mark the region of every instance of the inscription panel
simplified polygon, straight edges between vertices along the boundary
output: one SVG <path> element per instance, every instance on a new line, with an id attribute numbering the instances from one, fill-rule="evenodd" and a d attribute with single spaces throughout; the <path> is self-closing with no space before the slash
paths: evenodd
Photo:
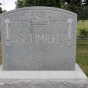
<path id="1" fill-rule="evenodd" d="M 75 68 L 75 61 L 76 43 L 76 29 L 75 31 L 76 25 L 76 14 L 68 11 L 56 8 L 46 7 L 27 7 L 29 8 L 24 8 L 16 10 L 17 11 L 7 12 L 5 15 L 4 13 L 1 15 L 2 19 L 2 25 L 3 27 L 1 37 L 2 35 L 2 56 L 3 66 L 3 70 L 74 70 Z"/>

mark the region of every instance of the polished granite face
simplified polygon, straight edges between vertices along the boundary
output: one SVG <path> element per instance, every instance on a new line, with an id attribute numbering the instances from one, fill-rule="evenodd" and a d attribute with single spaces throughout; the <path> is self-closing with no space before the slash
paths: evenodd
<path id="1" fill-rule="evenodd" d="M 27 71 L 25 70 L 35 71 L 56 70 L 58 71 L 63 70 L 75 70 L 75 66 L 76 50 L 76 16 L 77 18 L 76 14 L 62 9 L 50 7 L 26 7 L 28 8 L 23 8 L 8 12 L 4 13 L 1 15 L 0 16 L 1 35 L 2 45 L 2 60 L 3 70 L 7 70 L 9 71 L 16 70 Z"/>

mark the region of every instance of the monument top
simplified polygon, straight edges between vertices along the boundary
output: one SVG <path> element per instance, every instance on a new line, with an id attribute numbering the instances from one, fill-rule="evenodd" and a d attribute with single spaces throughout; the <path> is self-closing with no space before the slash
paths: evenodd
<path id="1" fill-rule="evenodd" d="M 65 10 L 57 8 L 51 7 L 40 7 L 36 6 L 34 7 L 29 7 L 17 9 L 13 11 L 7 12 L 0 15 L 1 34 L 2 48 L 2 60 L 3 70 L 75 70 L 76 43 L 76 28 L 77 16 L 75 13 Z"/>

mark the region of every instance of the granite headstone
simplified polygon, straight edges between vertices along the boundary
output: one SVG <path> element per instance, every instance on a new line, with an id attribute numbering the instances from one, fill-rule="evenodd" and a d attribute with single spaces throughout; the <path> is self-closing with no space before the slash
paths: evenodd
<path id="1" fill-rule="evenodd" d="M 9 70 L 7 71 L 18 70 L 32 70 L 36 71 L 53 70 L 72 70 L 70 71 L 75 70 L 76 49 L 76 16 L 77 18 L 76 14 L 62 9 L 50 7 L 27 7 L 29 8 L 24 8 L 4 13 L 0 16 L 1 22 L 1 31 L 2 49 L 2 54 L 3 70 Z"/>
<path id="2" fill-rule="evenodd" d="M 68 11 L 57 8 L 47 7 L 26 7 L 28 8 L 23 8 L 8 12 L 4 13 L 0 15 L 0 22 L 2 49 L 2 64 L 0 67 L 0 88 L 88 88 L 88 79 L 81 69 L 80 68 L 75 62 L 76 50 L 76 14 Z"/>

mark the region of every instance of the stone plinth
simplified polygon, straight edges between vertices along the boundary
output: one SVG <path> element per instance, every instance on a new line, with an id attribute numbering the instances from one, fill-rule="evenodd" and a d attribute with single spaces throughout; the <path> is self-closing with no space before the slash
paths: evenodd
<path id="1" fill-rule="evenodd" d="M 76 63 L 75 70 L 76 71 L 0 71 L 0 88 L 88 88 L 88 80 L 87 78 L 78 65 Z"/>

